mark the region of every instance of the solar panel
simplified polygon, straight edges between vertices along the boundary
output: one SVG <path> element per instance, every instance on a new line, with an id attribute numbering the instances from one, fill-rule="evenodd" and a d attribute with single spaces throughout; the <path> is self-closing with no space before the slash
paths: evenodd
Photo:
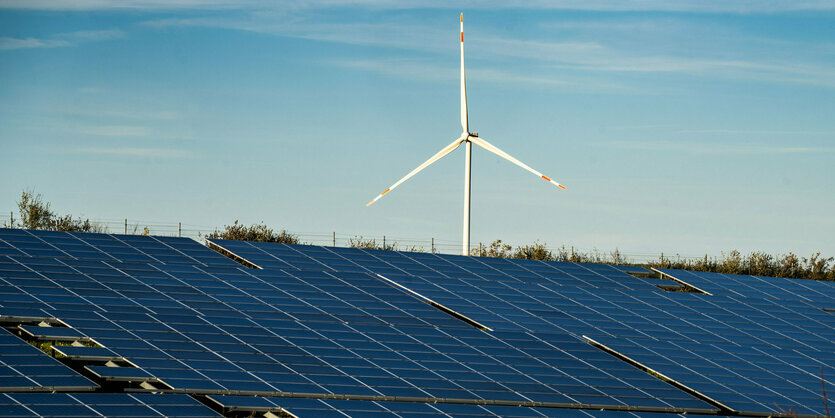
<path id="1" fill-rule="evenodd" d="M 332 416 L 337 417 L 354 416 L 358 417 L 373 416 L 395 417 L 426 416 L 448 416 L 430 404 L 411 402 L 344 400 L 292 398 L 274 398 L 230 396 L 209 396 L 212 400 L 218 403 L 226 411 L 234 412 L 239 411 L 267 411 L 279 413 L 288 412 L 297 416 Z M 478 405 L 464 405 L 468 410 L 484 412 Z"/>
<path id="2" fill-rule="evenodd" d="M 53 346 L 52 349 L 60 355 L 70 359 L 78 360 L 101 361 L 109 361 L 120 360 L 121 358 L 110 350 L 101 347 L 79 346 Z"/>
<path id="3" fill-rule="evenodd" d="M 140 370 L 173 388 L 263 392 L 336 393 L 357 396 L 403 396 L 427 399 L 487 399 L 523 402 L 537 401 L 558 404 L 632 404 L 650 407 L 709 407 L 629 368 L 618 373 L 634 376 L 612 376 L 596 365 L 587 345 L 573 338 L 537 348 L 562 353 L 564 366 L 541 362 L 503 340 L 501 336 L 476 330 L 370 274 L 357 272 L 325 272 L 306 269 L 278 270 L 221 270 L 210 274 L 195 268 L 157 264 L 120 266 L 61 258 L 61 264 L 42 264 L 36 259 L 13 257 L 13 261 L 49 278 L 36 279 L 37 285 L 20 282 L 15 289 L 34 297 L 28 308 L 37 307 L 60 319 L 115 353 L 138 365 L 140 369 L 87 368 L 107 380 L 138 379 Z M 582 380 L 605 380 L 598 390 Z M 572 352 L 584 359 L 572 358 Z"/>
<path id="4" fill-rule="evenodd" d="M 400 275 L 405 274 L 424 277 L 445 277 L 531 283 L 544 283 L 577 286 L 609 286 L 617 288 L 650 288 L 655 280 L 635 277 L 624 271 L 640 269 L 594 264 L 567 263 L 478 257 L 467 257 L 450 255 L 325 247 L 211 239 L 212 244 L 262 267 L 275 269 L 288 268 L 317 270 L 362 271 L 385 275 L 389 274 Z M 650 273 L 645 268 L 639 272 Z"/>
<path id="5" fill-rule="evenodd" d="M 340 412 L 355 416 L 405 416 L 425 414 L 464 416 L 663 416 L 670 412 L 711 413 L 773 413 L 788 408 L 799 413 L 823 413 L 815 383 L 831 384 L 835 315 L 820 308 L 833 305 L 828 285 L 805 285 L 758 277 L 687 277 L 692 283 L 716 290 L 711 295 L 661 290 L 671 281 L 645 277 L 650 272 L 633 267 L 484 258 L 279 244 L 215 241 L 221 251 L 240 258 L 249 269 L 190 240 L 174 238 L 0 230 L 0 317 L 28 339 L 93 342 L 101 347 L 60 347 L 56 350 L 86 375 L 109 386 L 145 384 L 157 389 L 206 393 L 215 398 L 216 408 L 283 408 L 316 415 Z M 592 411 L 594 407 L 645 411 Z M 104 367 L 106 361 L 138 367 Z M 32 326 L 42 320 L 62 326 Z"/>
<path id="6" fill-rule="evenodd" d="M 601 403 L 612 402 L 605 395 L 601 395 L 600 391 L 595 390 L 588 393 L 580 394 L 574 394 L 569 399 L 565 399 L 566 402 L 597 403 Z M 242 254 L 248 256 L 247 251 L 251 251 L 252 248 L 258 248 L 263 244 L 229 242 L 222 242 L 225 246 L 230 248 L 232 252 L 236 252 L 236 255 L 241 256 Z M 707 407 L 707 405 L 693 399 L 688 395 L 684 395 L 674 401 L 685 404 L 689 407 Z M 287 246 L 279 244 L 262 245 L 265 247 L 279 249 L 279 253 L 287 253 L 291 251 L 297 253 L 301 251 L 297 246 Z M 554 395 L 559 391 L 548 393 L 553 389 L 545 389 L 541 397 L 534 394 L 530 391 L 526 392 L 527 397 L 533 396 L 540 399 L 546 397 L 554 399 Z M 317 247 L 302 247 L 303 250 L 313 250 L 318 254 L 327 254 L 324 249 Z M 651 383 L 654 384 L 661 383 L 650 378 L 643 382 L 640 378 L 635 381 L 645 386 Z M 270 267 L 276 266 L 266 262 L 267 257 L 255 260 L 251 260 L 255 263 L 260 263 L 265 266 Z M 633 402 L 652 403 L 651 399 L 642 399 L 639 395 Z M 643 388 L 651 390 L 670 389 L 663 383 L 659 385 L 665 388 L 654 387 L 652 388 Z M 306 268 L 313 264 L 312 262 L 305 260 L 302 267 Z M 434 260 L 435 264 L 450 264 L 444 260 Z M 635 374 L 635 370 L 631 370 L 627 367 L 627 373 L 632 373 L 636 376 L 641 376 L 640 372 Z M 294 257 L 298 258 L 299 254 L 291 254 L 291 256 L 283 256 L 288 260 Z M 584 272 L 593 277 L 596 274 L 585 268 Z M 319 270 L 328 264 L 323 262 L 318 262 Z M 588 386 L 584 383 L 575 381 L 574 383 L 581 387 Z M 503 279 L 515 282 L 519 282 L 508 276 Z M 610 377 L 601 373 L 599 377 L 605 378 Z M 613 283 L 612 280 L 606 280 L 605 283 Z M 553 349 L 553 346 L 546 346 L 546 349 Z M 646 398 L 653 398 L 645 394 L 644 394 Z M 458 269 L 463 273 L 464 269 Z M 618 382 L 620 386 L 624 382 Z M 451 269 L 445 268 L 448 272 Z M 583 344 L 575 341 L 579 345 Z M 482 267 L 487 268 L 483 264 Z M 302 273 L 294 273 L 297 274 L 304 274 Z M 435 295 L 428 295 L 431 297 Z M 678 392 L 674 390 L 671 392 Z M 270 255 L 265 252 L 264 254 Z M 282 266 L 285 264 L 279 264 Z M 616 403 L 621 401 L 615 401 Z"/>
<path id="7" fill-rule="evenodd" d="M 215 412 L 186 395 L 132 394 L 104 393 L 8 393 L 0 395 L 0 416 L 29 417 L 77 417 L 128 416 L 136 418 L 153 417 L 163 417 L 182 418 L 220 416 Z"/>
<path id="8" fill-rule="evenodd" d="M 723 357 L 728 350 L 753 342 L 771 347 L 777 360 L 790 365 L 792 360 L 785 358 L 787 348 L 796 351 L 832 347 L 835 340 L 835 328 L 830 314 L 814 307 L 808 300 L 765 300 L 719 295 L 712 296 L 665 292 L 653 285 L 650 279 L 622 279 L 625 270 L 608 267 L 593 267 L 529 261 L 467 258 L 426 254 L 384 254 L 379 251 L 350 250 L 352 259 L 357 260 L 357 251 L 365 254 L 364 266 L 371 272 L 383 263 L 390 279 L 404 286 L 494 329 L 525 330 L 536 335 L 557 331 L 600 338 L 660 339 L 687 345 L 707 343 L 725 350 L 717 352 L 693 352 L 676 358 L 676 364 L 688 366 L 687 375 L 678 375 L 679 379 L 705 378 L 698 366 L 706 358 Z M 792 392 L 797 385 L 795 381 L 786 387 L 787 378 L 775 377 L 776 381 L 762 387 L 767 392 L 758 394 L 765 403 L 747 404 L 739 401 L 750 388 L 740 387 L 717 392 L 715 400 L 735 408 L 779 412 L 769 402 L 796 408 L 816 398 L 806 397 L 814 386 L 814 379 L 808 379 L 800 385 L 805 392 L 800 395 Z M 289 251 L 294 250 L 317 262 L 324 249 L 308 251 L 309 247 L 256 243 L 221 243 L 232 248 L 256 248 L 283 263 L 292 265 L 297 256 Z M 420 268 L 400 268 L 393 260 L 408 257 Z M 483 265 L 504 267 L 495 268 L 513 276 L 491 274 Z M 333 254 L 342 254 L 343 248 L 326 250 Z M 715 370 L 736 367 L 731 364 L 725 364 Z M 655 352 L 655 360 L 663 361 L 664 357 Z M 747 374 L 741 371 L 732 376 L 738 378 Z M 804 410 L 822 412 L 817 406 Z M 559 269 L 559 274 L 543 273 Z M 305 260 L 303 268 L 312 262 Z"/>
<path id="9" fill-rule="evenodd" d="M 52 390 L 73 390 L 77 391 L 94 390 L 99 386 L 77 373 L 28 343 L 4 330 L 0 330 L 0 373 L 0 391 L 29 391 Z"/>
<path id="10" fill-rule="evenodd" d="M 824 401 L 821 391 L 821 369 L 825 375 L 833 375 L 833 354 L 829 352 L 798 352 L 794 350 L 782 350 L 758 346 L 730 345 L 719 346 L 711 344 L 692 343 L 685 345 L 673 342 L 642 339 L 621 340 L 602 337 L 599 342 L 660 373 L 686 385 L 738 411 L 771 411 L 776 413 L 791 410 L 799 414 L 823 414 L 825 410 Z M 784 361 L 791 355 L 797 357 L 791 362 Z"/>
<path id="11" fill-rule="evenodd" d="M 102 234 L 50 231 L 32 231 L 21 229 L 0 228 L 0 255 L 60 258 L 66 258 L 80 260 L 100 260 L 109 262 L 170 263 L 183 263 L 199 265 L 232 265 L 232 261 L 213 251 L 206 251 L 205 247 L 188 238 L 163 237 L 151 237 L 131 235 Z"/>
<path id="12" fill-rule="evenodd" d="M 752 306 L 740 301 L 721 297 L 707 297 L 689 294 L 670 294 L 658 292 L 651 295 L 631 295 L 599 289 L 595 292 L 588 292 L 584 289 L 569 291 L 565 289 L 556 290 L 560 298 L 548 298 L 546 289 L 536 288 L 536 299 L 541 305 L 531 305 L 534 300 L 521 301 L 516 297 L 512 308 L 506 310 L 516 315 L 503 322 L 491 321 L 490 316 L 498 311 L 496 306 L 506 299 L 496 297 L 497 292 L 491 292 L 482 298 L 472 293 L 451 295 L 416 286 L 414 280 L 407 285 L 431 297 L 492 327 L 499 328 L 521 326 L 539 333 L 550 323 L 554 328 L 603 338 L 652 337 L 669 341 L 679 341 L 689 347 L 698 342 L 710 342 L 723 346 L 738 347 L 740 343 L 755 341 L 776 348 L 785 347 L 813 349 L 832 346 L 835 336 L 831 321 L 826 321 L 826 313 L 807 309 L 800 314 L 802 308 L 770 303 L 766 306 Z M 700 356 L 717 357 L 723 354 L 705 353 L 697 356 L 694 352 L 691 356 L 676 359 L 677 364 L 692 365 L 688 372 L 694 374 L 707 373 L 695 366 Z M 807 376 L 804 386 L 808 390 L 819 390 L 821 379 Z M 784 397 L 782 405 L 797 406 L 804 405 L 807 399 L 800 398 L 787 402 Z M 774 384 L 769 390 L 781 393 L 788 389 Z M 448 292 L 449 287 L 436 279 L 433 284 Z M 760 404 L 757 410 L 776 410 L 769 405 Z M 521 316 L 520 312 L 527 312 L 529 316 Z M 724 367 L 735 368 L 734 363 Z M 731 404 L 739 407 L 751 405 Z M 822 413 L 822 409 L 816 408 L 817 413 Z M 774 377 L 782 381 L 788 378 Z M 827 375 L 835 374 L 830 370 Z"/>
<path id="13" fill-rule="evenodd" d="M 669 398 L 665 385 L 631 370 L 641 387 L 626 401 L 589 386 L 580 379 L 566 376 L 565 371 L 542 362 L 530 364 L 529 354 L 500 340 L 510 334 L 490 334 L 476 330 L 365 273 L 341 275 L 296 271 L 296 275 L 242 271 L 237 274 L 226 273 L 212 281 L 210 274 L 200 279 L 198 288 L 184 279 L 147 286 L 176 297 L 185 307 L 175 316 L 170 313 L 114 314 L 96 304 L 63 311 L 61 319 L 117 354 L 123 356 L 169 386 L 177 388 L 294 392 L 435 398 L 497 399 L 515 401 L 540 401 L 556 403 L 619 404 L 627 402 L 647 406 L 705 407 L 687 395 L 670 397 L 672 404 L 652 394 L 657 391 Z M 612 377 L 594 366 L 586 345 L 573 338 L 539 348 L 585 356 L 570 368 L 574 373 L 590 373 L 582 378 L 603 378 L 611 388 L 631 389 L 628 379 Z M 111 381 L 139 377 L 136 369 L 102 368 L 91 370 Z M 264 289 L 265 284 L 275 292 L 266 301 L 246 294 Z M 144 270 L 134 269 L 133 274 L 155 276 L 160 270 L 149 267 Z M 235 367 L 205 364 L 209 361 L 235 363 Z M 224 295 L 236 296 L 234 309 Z M 116 371 L 133 374 L 116 376 Z M 281 315 L 264 318 L 270 312 Z M 114 300 L 107 306 L 119 306 Z"/>
<path id="14" fill-rule="evenodd" d="M 666 269 L 657 269 L 661 272 L 692 287 L 701 289 L 709 293 L 734 297 L 759 298 L 789 300 L 804 302 L 810 305 L 820 307 L 830 307 L 835 299 L 835 283 L 831 282 L 771 277 L 726 274 L 707 272 L 685 271 Z"/>
<path id="15" fill-rule="evenodd" d="M 459 404 L 377 401 L 319 399 L 273 397 L 253 397 L 212 395 L 208 397 L 228 412 L 260 412 L 267 411 L 279 413 L 287 412 L 301 417 L 305 416 L 362 417 L 370 416 L 397 417 L 435 416 L 440 417 L 500 417 L 513 418 L 534 417 L 625 418 L 646 417 L 669 418 L 681 415 L 657 412 L 642 415 L 625 411 L 600 411 L 490 405 Z"/>

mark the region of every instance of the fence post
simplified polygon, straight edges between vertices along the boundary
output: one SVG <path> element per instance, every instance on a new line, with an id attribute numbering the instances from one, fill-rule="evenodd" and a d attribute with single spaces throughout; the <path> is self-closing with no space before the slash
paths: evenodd
<path id="1" fill-rule="evenodd" d="M 128 225 L 127 227 L 128 222 L 127 218 L 125 218 L 124 225 L 124 234 L 127 235 L 127 231 Z"/>
<path id="2" fill-rule="evenodd" d="M 336 247 L 336 243 L 335 230 L 333 233 L 333 247 Z"/>
<path id="3" fill-rule="evenodd" d="M 182 229 L 182 227 L 181 222 L 178 222 L 178 237 L 181 237 Z"/>
<path id="4" fill-rule="evenodd" d="M 434 243 L 434 237 L 432 237 L 431 240 L 431 253 L 435 254 Z"/>
<path id="5" fill-rule="evenodd" d="M 385 235 L 383 235 L 382 246 L 385 251 L 386 248 L 386 239 Z"/>

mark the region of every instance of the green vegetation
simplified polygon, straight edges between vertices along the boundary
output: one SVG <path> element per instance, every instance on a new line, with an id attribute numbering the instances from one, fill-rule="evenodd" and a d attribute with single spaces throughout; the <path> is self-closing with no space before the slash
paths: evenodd
<path id="1" fill-rule="evenodd" d="M 651 267 L 736 274 L 835 281 L 835 266 L 833 257 L 821 257 L 820 252 L 812 254 L 809 258 L 799 257 L 791 252 L 777 257 L 761 252 L 753 252 L 746 256 L 741 255 L 738 251 L 734 250 L 717 258 L 710 258 L 706 255 L 700 259 L 683 259 L 679 257 L 675 259 L 661 257 L 656 261 L 647 264 Z"/>
<path id="2" fill-rule="evenodd" d="M 470 253 L 475 256 L 538 260 L 551 261 L 610 264 L 623 264 L 627 261 L 617 249 L 609 254 L 605 254 L 595 249 L 589 252 L 574 251 L 573 247 L 568 247 L 564 245 L 554 250 L 550 250 L 546 244 L 536 242 L 532 244 L 514 247 L 503 243 L 502 240 L 498 240 L 486 245 L 482 243 L 472 249 Z"/>
<path id="3" fill-rule="evenodd" d="M 55 346 L 70 346 L 73 344 L 71 342 L 61 341 L 27 341 L 32 345 L 50 355 L 54 357 L 59 359 L 65 357 L 52 348 Z"/>
<path id="4" fill-rule="evenodd" d="M 59 231 L 104 233 L 108 232 L 107 227 L 98 224 L 87 219 L 75 218 L 71 215 L 60 216 L 51 210 L 50 203 L 44 202 L 42 196 L 29 191 L 23 191 L 18 205 L 20 220 L 18 223 L 12 218 L 7 226 L 12 228 L 17 227 L 26 229 Z"/>
<path id="5" fill-rule="evenodd" d="M 233 225 L 225 225 L 222 231 L 215 231 L 207 235 L 206 238 L 213 239 L 236 240 L 283 243 L 292 244 L 301 244 L 298 236 L 291 234 L 287 231 L 283 230 L 278 233 L 264 224 L 256 224 L 248 226 L 241 224 L 236 219 Z"/>
<path id="6" fill-rule="evenodd" d="M 390 243 L 386 243 L 384 238 L 382 242 L 378 242 L 374 239 L 366 239 L 361 236 L 356 236 L 349 239 L 348 245 L 350 248 L 369 249 L 396 251 L 419 252 L 426 252 L 422 247 L 415 246 L 403 247 L 399 247 L 397 242 Z"/>
<path id="7" fill-rule="evenodd" d="M 705 257 L 698 259 L 688 259 L 677 256 L 672 258 L 661 255 L 658 260 L 647 263 L 631 263 L 617 249 L 609 254 L 604 254 L 595 249 L 590 252 L 579 252 L 565 246 L 560 247 L 553 251 L 548 249 L 546 244 L 536 243 L 529 245 L 513 247 L 497 240 L 487 245 L 482 244 L 472 249 L 471 254 L 476 256 L 575 262 L 634 265 L 649 267 L 748 275 L 794 278 L 835 281 L 835 257 L 822 257 L 819 252 L 807 257 L 800 257 L 792 253 L 776 256 L 760 252 L 753 252 L 746 256 L 735 250 L 718 257 Z"/>
<path id="8" fill-rule="evenodd" d="M 348 245 L 350 248 L 369 249 L 373 249 L 394 251 L 398 249 L 396 249 L 396 243 L 387 244 L 383 241 L 382 243 L 378 243 L 375 239 L 366 239 L 361 236 L 356 236 L 349 239 Z"/>

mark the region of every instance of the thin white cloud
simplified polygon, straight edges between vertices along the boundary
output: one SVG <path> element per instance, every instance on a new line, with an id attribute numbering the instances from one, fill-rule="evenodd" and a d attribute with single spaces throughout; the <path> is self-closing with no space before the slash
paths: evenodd
<path id="1" fill-rule="evenodd" d="M 366 46 L 390 47 L 399 49 L 416 50 L 435 53 L 458 52 L 456 48 L 439 49 L 439 46 L 450 46 L 449 40 L 457 40 L 455 29 L 413 23 L 388 21 L 368 23 L 325 22 L 277 13 L 262 12 L 241 17 L 207 17 L 156 19 L 143 22 L 144 25 L 162 28 L 171 27 L 210 27 L 245 31 L 314 40 Z M 477 44 L 469 44 L 468 48 L 490 56 L 520 57 L 548 60 L 563 56 L 573 56 L 586 53 L 608 53 L 605 47 L 595 42 L 577 42 L 573 41 L 549 42 L 511 39 L 479 34 Z"/>
<path id="2" fill-rule="evenodd" d="M 357 45 L 379 46 L 413 50 L 436 51 L 433 45 L 439 45 L 450 36 L 450 31 L 424 25 L 395 22 L 355 23 L 320 22 L 292 17 L 281 13 L 264 12 L 238 17 L 206 17 L 157 19 L 143 22 L 144 25 L 162 28 L 171 27 L 209 27 L 245 31 L 314 40 Z M 417 32 L 421 36 L 414 36 Z"/>
<path id="3" fill-rule="evenodd" d="M 600 146 L 649 151 L 663 151 L 706 154 L 789 154 L 822 153 L 835 153 L 835 147 L 780 146 L 739 143 L 725 143 L 681 141 L 631 141 L 619 140 L 600 143 L 596 144 Z"/>
<path id="4" fill-rule="evenodd" d="M 42 39 L 30 37 L 24 38 L 0 37 L 0 50 L 9 50 L 35 48 L 46 48 L 67 47 L 76 45 L 82 43 L 108 40 L 120 38 L 124 36 L 123 31 L 112 29 L 110 30 L 92 30 L 61 33 Z"/>
<path id="5" fill-rule="evenodd" d="M 269 3 L 252 0 L 134 0 L 111 1 L 107 0 L 30 0 L 26 1 L 14 0 L 0 0 L 0 8 L 46 10 L 105 10 L 122 9 L 145 10 L 223 10 L 227 9 L 272 10 L 289 10 L 343 8 L 357 8 L 377 10 L 418 9 L 448 9 L 453 10 L 494 9 L 535 9 L 606 11 L 653 11 L 711 13 L 769 13 L 801 11 L 835 10 L 835 4 L 827 0 L 680 0 L 644 0 L 640 1 L 606 0 L 589 1 L 585 0 L 489 0 L 471 4 L 463 4 L 439 0 L 425 0 L 419 3 L 396 0 L 322 0 L 288 1 Z"/>
<path id="6" fill-rule="evenodd" d="M 144 0 L 122 0 L 116 1 L 104 0 L 0 0 L 0 8 L 15 9 L 44 10 L 117 10 L 121 9 L 130 10 L 209 10 L 241 8 L 248 9 L 257 9 L 260 2 L 252 0 Z"/>
<path id="7" fill-rule="evenodd" d="M 800 61 L 795 57 L 747 57 L 731 54 L 727 57 L 717 56 L 715 51 L 699 55 L 698 51 L 687 49 L 687 56 L 670 53 L 644 52 L 637 48 L 624 48 L 616 45 L 617 37 L 601 41 L 550 41 L 508 38 L 478 33 L 476 40 L 468 45 L 470 53 L 485 59 L 522 59 L 558 70 L 581 72 L 587 75 L 591 72 L 634 73 L 676 73 L 688 76 L 752 80 L 760 82 L 802 84 L 835 89 L 835 75 L 829 66 L 816 63 L 812 60 Z M 270 12 L 262 12 L 240 17 L 212 17 L 161 19 L 143 22 L 147 25 L 159 27 L 213 27 L 356 45 L 394 48 L 426 52 L 453 54 L 456 48 L 439 48 L 439 45 L 449 45 L 450 31 L 432 26 L 399 22 L 361 23 L 321 23 Z"/>
<path id="8" fill-rule="evenodd" d="M 0 50 L 10 50 L 36 48 L 49 48 L 70 46 L 71 44 L 65 40 L 56 39 L 46 40 L 34 38 L 20 38 L 0 37 Z"/>
<path id="9" fill-rule="evenodd" d="M 578 61 L 575 68 L 587 71 L 632 72 L 643 72 L 650 73 L 657 72 L 680 73 L 713 77 L 753 80 L 757 81 L 813 85 L 822 87 L 835 88 L 835 71 L 828 67 L 811 64 L 800 64 L 784 62 L 767 62 L 747 61 L 743 59 L 710 59 L 669 56 L 644 57 L 613 56 L 609 57 L 596 57 L 601 59 L 592 59 L 584 63 Z"/>
<path id="10" fill-rule="evenodd" d="M 112 148 L 89 147 L 91 148 L 80 148 L 72 151 L 78 154 L 101 155 L 105 155 L 129 157 L 144 157 L 172 159 L 179 158 L 191 158 L 196 157 L 194 153 L 188 150 L 180 149 L 154 148 L 110 147 Z"/>
<path id="11" fill-rule="evenodd" d="M 698 129 L 694 130 L 680 130 L 676 133 L 689 134 L 712 134 L 723 135 L 727 134 L 732 135 L 744 134 L 759 135 L 792 135 L 815 136 L 835 136 L 835 131 L 809 131 L 787 130 L 753 130 L 731 129 Z"/>
<path id="12" fill-rule="evenodd" d="M 56 35 L 57 38 L 65 39 L 69 41 L 82 42 L 100 41 L 121 38 L 125 35 L 121 30 L 115 29 L 109 29 L 107 30 L 87 30 L 64 33 Z"/>
<path id="13" fill-rule="evenodd" d="M 119 137 L 140 137 L 149 135 L 150 131 L 147 127 L 139 126 L 107 125 L 101 126 L 91 126 L 81 127 L 77 129 L 77 132 L 89 135 Z"/>
<path id="14" fill-rule="evenodd" d="M 640 93 L 640 90 L 624 85 L 598 79 L 577 77 L 549 77 L 542 75 L 522 75 L 502 70 L 477 68 L 468 70 L 468 80 L 482 82 L 507 85 L 524 85 L 536 88 L 553 87 L 564 89 L 586 91 L 605 91 L 609 93 Z M 336 60 L 324 61 L 329 65 L 372 72 L 389 77 L 405 78 L 411 80 L 454 82 L 458 83 L 459 75 L 457 67 L 453 65 L 443 67 L 431 64 L 421 60 L 410 59 L 383 58 L 371 60 Z"/>
<path id="15" fill-rule="evenodd" d="M 179 112 L 173 111 L 133 110 L 135 109 L 106 109 L 98 107 L 81 108 L 66 106 L 67 107 L 56 108 L 53 112 L 64 115 L 97 118 L 122 119 L 139 120 L 156 120 L 165 121 L 180 120 L 183 116 Z"/>

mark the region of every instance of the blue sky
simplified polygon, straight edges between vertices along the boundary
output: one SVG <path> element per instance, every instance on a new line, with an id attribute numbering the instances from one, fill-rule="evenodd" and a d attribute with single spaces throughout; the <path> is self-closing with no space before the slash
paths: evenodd
<path id="1" fill-rule="evenodd" d="M 473 156 L 472 241 L 539 242 L 637 254 L 717 255 L 728 250 L 835 254 L 835 3 L 828 1 L 599 1 L 428 3 L 417 5 L 385 0 L 285 2 L 264 6 L 260 2 L 194 1 L 0 1 L 0 212 L 13 210 L 22 189 L 41 192 L 57 211 L 103 220 L 129 219 L 208 226 L 259 222 L 301 233 L 341 234 L 460 241 L 464 150 L 455 151 L 367 209 L 364 204 L 460 134 L 458 92 L 458 13 L 464 11 L 470 128 L 492 143 L 569 188 L 565 192 L 476 147 Z"/>

